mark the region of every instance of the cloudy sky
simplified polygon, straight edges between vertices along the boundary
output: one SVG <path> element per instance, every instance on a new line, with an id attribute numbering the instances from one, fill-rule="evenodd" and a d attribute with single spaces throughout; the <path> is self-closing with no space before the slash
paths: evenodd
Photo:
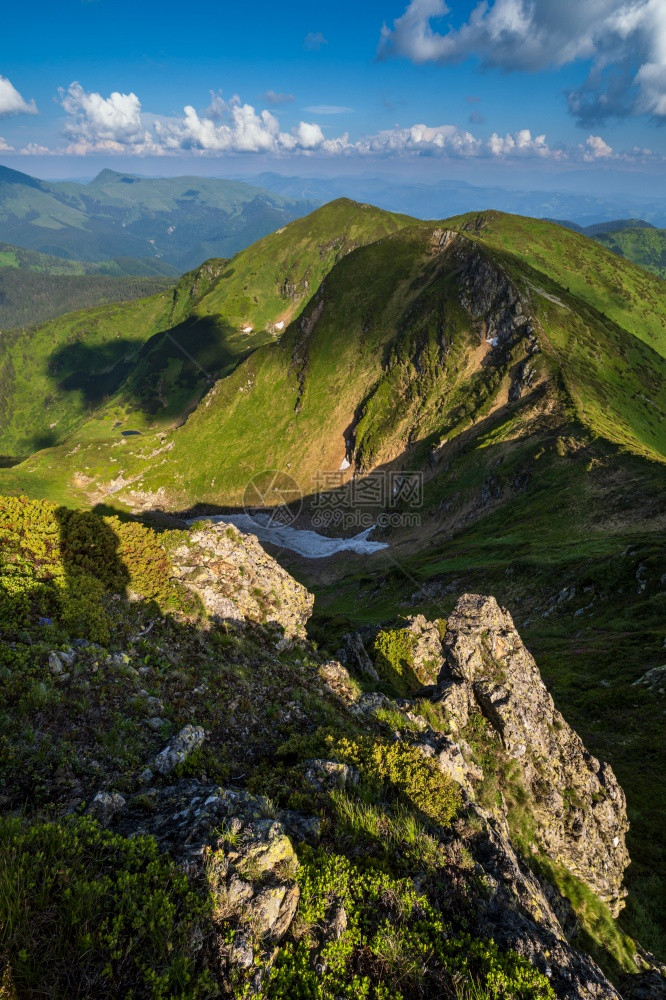
<path id="1" fill-rule="evenodd" d="M 382 169 L 404 176 L 468 176 L 473 179 L 514 176 L 591 176 L 598 170 L 631 184 L 632 176 L 663 178 L 666 170 L 666 0 L 317 0 L 270 1 L 201 0 L 191 5 L 163 0 L 34 0 L 29 9 L 6 0 L 0 44 L 0 162 L 40 176 L 91 176 L 104 166 L 164 173 L 191 171 L 220 175 L 270 167 L 292 173 Z"/>

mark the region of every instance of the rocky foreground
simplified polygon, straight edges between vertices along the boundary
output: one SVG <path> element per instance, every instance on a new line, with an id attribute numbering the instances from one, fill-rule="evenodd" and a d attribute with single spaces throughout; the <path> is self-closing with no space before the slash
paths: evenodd
<path id="1" fill-rule="evenodd" d="M 121 576 L 102 578 L 95 637 L 90 634 L 91 611 L 76 586 L 99 578 L 80 557 L 81 533 L 49 505 L 12 507 L 13 529 L 3 522 L 3 669 L 8 685 L 3 697 L 2 794 L 4 865 L 0 879 L 0 997 L 50 996 L 400 998 L 635 998 L 664 996 L 663 970 L 614 924 L 623 907 L 627 820 L 624 795 L 609 765 L 595 760 L 556 708 L 509 615 L 493 598 L 464 593 L 446 622 L 414 617 L 382 632 L 367 649 L 359 635 L 348 635 L 335 659 L 314 648 L 304 636 L 313 598 L 251 539 L 222 524 L 156 536 L 142 528 L 141 545 L 120 524 L 98 520 L 125 571 L 125 594 L 117 587 Z M 46 570 L 26 541 L 36 517 L 62 575 Z M 84 900 L 73 918 L 64 901 L 77 895 L 84 865 L 91 866 Z M 73 922 L 54 957 L 44 940 L 61 934 L 64 912 Z M 91 884 L 105 884 L 103 916 L 90 903 Z M 93 515 L 81 515 L 101 552 Z M 37 875 L 26 842 L 40 847 Z M 602 925 L 612 929 L 596 941 L 592 929 Z M 160 887 L 149 891 L 142 881 L 154 875 Z"/>

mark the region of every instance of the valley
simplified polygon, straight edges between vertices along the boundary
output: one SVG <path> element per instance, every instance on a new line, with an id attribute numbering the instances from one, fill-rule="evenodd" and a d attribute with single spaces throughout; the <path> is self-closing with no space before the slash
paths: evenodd
<path id="1" fill-rule="evenodd" d="M 449 885 L 455 904 L 442 904 L 442 887 L 457 864 L 503 883 L 474 838 L 510 837 L 522 860 L 514 868 L 543 887 L 560 923 L 558 961 L 574 977 L 508 988 L 507 997 L 628 997 L 620 978 L 665 961 L 666 823 L 663 672 L 665 643 L 666 298 L 663 280 L 589 237 L 550 222 L 484 210 L 428 223 L 342 198 L 284 225 L 233 255 L 209 259 L 154 296 L 77 311 L 1 337 L 0 347 L 0 492 L 6 499 L 5 531 L 22 555 L 2 570 L 27 595 L 6 669 L 33 644 L 45 663 L 54 647 L 66 653 L 91 611 L 75 582 L 83 572 L 105 611 L 87 639 L 103 651 L 76 653 L 75 685 L 92 683 L 92 655 L 121 678 L 112 712 L 131 749 L 84 749 L 84 728 L 65 738 L 58 697 L 44 694 L 44 716 L 73 748 L 60 756 L 103 755 L 104 794 L 121 794 L 116 833 L 163 832 L 148 818 L 194 802 L 195 786 L 156 784 L 144 809 L 138 772 L 162 737 L 175 738 L 190 721 L 214 734 L 175 778 L 242 788 L 242 824 L 268 820 L 252 796 L 269 796 L 294 840 L 294 817 L 311 800 L 360 865 L 396 876 L 395 860 L 377 861 L 384 829 L 437 890 L 438 905 L 455 924 L 466 907 Z M 626 909 L 609 889 L 601 904 L 587 867 L 569 868 L 576 818 L 583 823 L 611 795 L 570 774 L 561 805 L 544 804 L 541 750 L 530 748 L 524 774 L 506 749 L 511 741 L 484 697 L 484 684 L 512 684 L 524 640 L 542 672 L 514 697 L 528 701 L 543 679 L 566 723 L 551 719 L 548 740 L 568 723 L 581 735 L 589 760 L 609 762 L 628 799 Z M 466 695 L 472 716 L 462 724 L 463 786 L 492 818 L 460 820 L 461 842 L 433 832 L 432 822 L 450 823 L 398 788 L 396 772 L 363 756 L 368 725 L 387 746 L 412 747 L 420 731 L 456 740 L 456 711 L 444 696 L 446 664 L 469 683 L 459 648 L 467 614 L 475 623 L 479 677 Z M 295 774 L 321 763 L 361 769 L 359 792 L 319 777 L 307 788 Z M 26 801 L 42 779 L 27 735 L 20 748 L 30 790 L 13 789 L 13 802 Z M 409 848 L 397 803 L 410 800 L 436 848 L 419 833 Z M 290 955 L 305 955 L 295 927 L 281 960 L 286 990 L 295 989 Z M 149 732 L 130 723 L 142 697 L 161 700 Z M 532 958 L 541 953 L 522 925 L 501 938 Z M 542 829 L 564 814 L 563 852 L 546 847 Z M 438 954 L 441 995 L 456 997 L 449 958 Z M 355 967 L 375 984 L 380 959 L 354 952 Z M 40 695 L 29 681 L 6 718 L 16 718 Z M 570 941 L 600 964 L 605 980 L 568 955 Z M 484 603 L 478 624 L 470 595 L 492 595 L 512 618 Z M 277 868 L 265 884 L 294 895 L 290 877 Z M 99 571 L 101 553 L 115 567 L 114 550 L 123 553 L 116 577 Z M 61 764 L 67 781 L 84 781 L 74 764 Z M 254 735 L 247 769 L 240 753 L 250 729 Z M 498 928 L 476 896 L 474 905 L 495 935 Z M 34 608 L 54 634 L 42 643 Z M 268 621 L 304 645 L 271 636 Z M 280 741 L 257 736 L 279 721 Z M 223 961 L 248 969 L 224 945 Z M 326 693 L 308 696 L 316 674 Z M 132 693 L 148 677 L 151 692 Z"/>

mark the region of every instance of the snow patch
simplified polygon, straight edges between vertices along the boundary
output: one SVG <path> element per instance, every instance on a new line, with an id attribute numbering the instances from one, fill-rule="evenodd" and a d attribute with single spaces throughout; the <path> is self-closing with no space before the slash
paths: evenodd
<path id="1" fill-rule="evenodd" d="M 207 520 L 213 523 L 220 522 L 231 524 L 244 533 L 255 535 L 258 539 L 295 552 L 306 558 L 313 559 L 328 558 L 339 552 L 350 551 L 359 554 L 370 554 L 389 547 L 387 543 L 368 541 L 375 525 L 350 538 L 330 538 L 313 531 L 275 524 L 267 512 L 253 516 L 246 514 L 226 514 L 194 519 L 187 524 L 192 524 L 196 521 Z"/>

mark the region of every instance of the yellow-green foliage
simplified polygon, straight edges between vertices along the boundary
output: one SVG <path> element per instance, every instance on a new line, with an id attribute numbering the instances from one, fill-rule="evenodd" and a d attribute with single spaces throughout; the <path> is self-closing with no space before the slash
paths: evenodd
<path id="1" fill-rule="evenodd" d="M 117 537 L 119 541 L 117 555 L 129 574 L 129 586 L 132 591 L 147 599 L 160 597 L 165 594 L 171 573 L 171 566 L 165 551 L 156 533 L 151 529 L 137 522 L 122 522 L 116 517 L 110 517 L 104 519 Z"/>
<path id="2" fill-rule="evenodd" d="M 101 829 L 91 820 L 79 819 L 59 824 L 39 823 L 27 826 L 15 819 L 0 820 L 0 968 L 8 970 L 6 979 L 17 997 L 49 996 L 53 1000 L 69 1000 L 73 997 L 94 996 L 141 997 L 147 1000 L 194 1000 L 212 995 L 210 977 L 197 971 L 192 951 L 197 927 L 203 927 L 209 912 L 209 901 L 196 893 L 174 862 L 160 855 L 152 837 L 125 838 Z"/>
<path id="3" fill-rule="evenodd" d="M 390 744 L 368 738 L 360 738 L 354 741 L 344 738 L 335 745 L 335 752 L 341 759 L 358 767 L 365 778 L 391 787 L 402 795 L 423 814 L 438 823 L 448 825 L 456 815 L 461 803 L 460 788 L 451 778 L 441 772 L 435 762 L 421 753 L 416 747 L 401 742 Z"/>
<path id="4" fill-rule="evenodd" d="M 71 634 L 104 642 L 109 639 L 109 625 L 103 602 L 105 594 L 130 592 L 148 599 L 170 597 L 170 562 L 155 531 L 137 522 L 122 522 L 116 517 L 103 518 L 91 512 L 70 510 L 45 501 L 36 501 L 21 497 L 0 497 L 0 627 L 6 630 L 34 624 L 38 617 L 57 617 Z"/>
<path id="5" fill-rule="evenodd" d="M 494 942 L 474 939 L 468 935 L 450 936 L 450 929 L 427 897 L 416 890 L 411 879 L 398 879 L 386 873 L 364 871 L 344 857 L 305 848 L 298 876 L 301 893 L 295 924 L 297 941 L 288 943 L 278 955 L 266 992 L 270 1000 L 400 1000 L 419 994 L 426 980 L 434 995 L 449 996 L 456 982 L 466 981 L 479 986 L 486 1000 L 554 1000 L 554 994 L 547 978 L 514 952 L 501 952 Z M 327 941 L 319 951 L 318 932 L 335 906 L 343 906 L 348 924 L 339 939 Z M 319 971 L 314 971 L 313 953 L 317 953 Z"/>
<path id="6" fill-rule="evenodd" d="M 414 635 L 407 629 L 382 631 L 377 635 L 374 645 L 375 660 L 377 669 L 380 675 L 398 695 L 406 696 L 418 690 L 422 685 L 415 673 L 413 667 L 413 652 L 416 640 Z"/>

